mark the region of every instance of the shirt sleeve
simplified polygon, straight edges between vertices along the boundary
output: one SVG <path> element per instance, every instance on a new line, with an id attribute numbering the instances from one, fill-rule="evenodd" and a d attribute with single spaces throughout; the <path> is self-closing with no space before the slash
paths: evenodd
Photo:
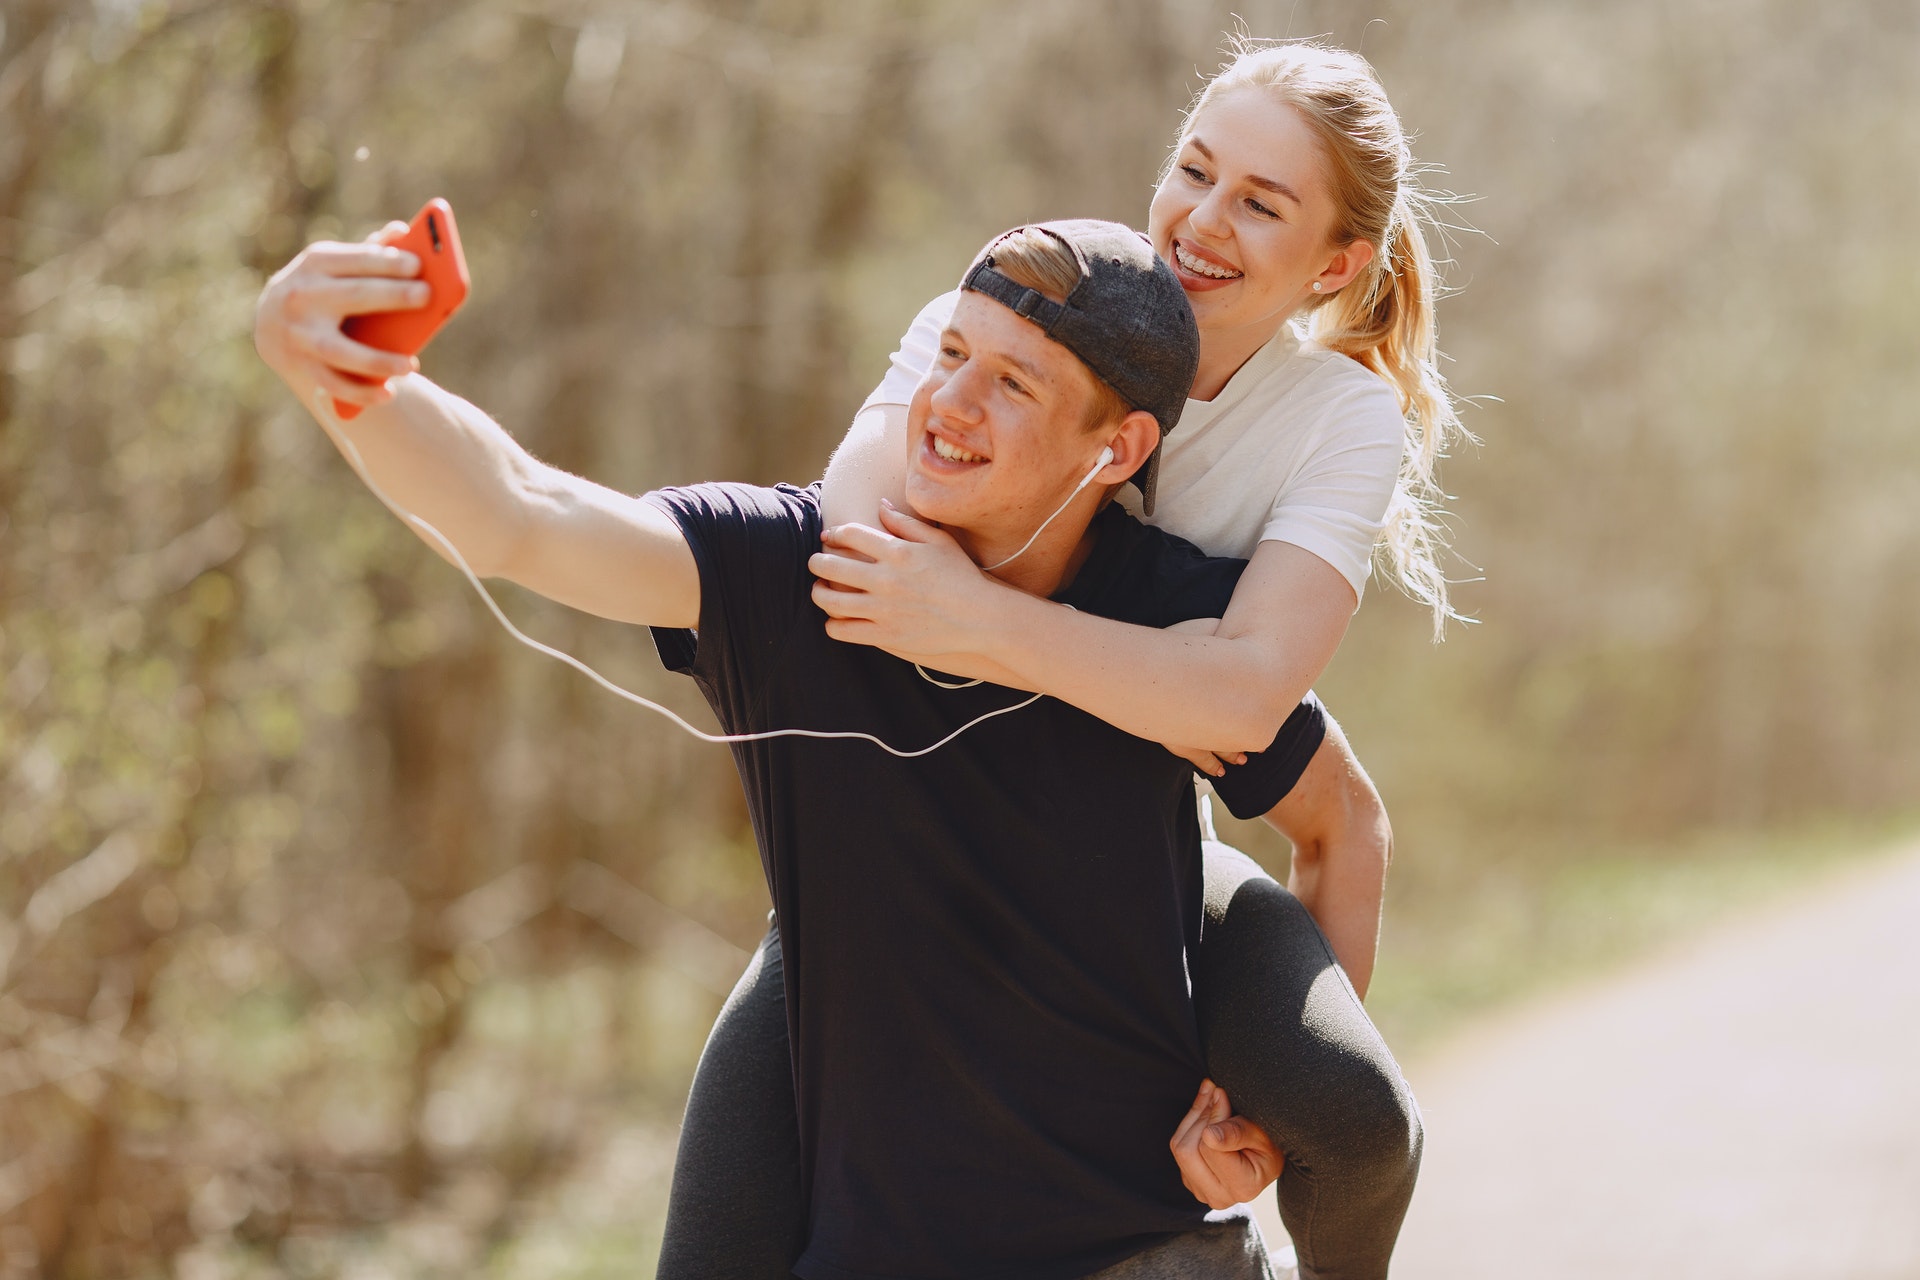
<path id="1" fill-rule="evenodd" d="M 1249 754 L 1246 765 L 1227 765 L 1225 776 L 1210 779 L 1213 789 L 1236 819 L 1249 820 L 1267 813 L 1291 792 L 1326 737 L 1326 714 L 1316 695 L 1310 692 L 1289 717 L 1267 749 Z"/>
<path id="2" fill-rule="evenodd" d="M 950 322 L 960 293 L 955 290 L 936 298 L 922 309 L 901 339 L 900 347 L 893 353 L 886 375 L 861 406 L 862 410 L 877 405 L 908 405 L 914 391 L 933 364 L 939 350 L 940 337 Z"/>
<path id="3" fill-rule="evenodd" d="M 698 629 L 650 628 L 656 648 L 666 669 L 694 677 L 728 732 L 751 731 L 768 677 L 793 629 L 811 605 L 807 559 L 820 543 L 818 488 L 766 488 L 737 484 L 704 484 L 652 492 L 645 499 L 665 511 L 681 530 L 695 559 L 701 589 Z"/>
<path id="4" fill-rule="evenodd" d="M 1357 595 L 1364 595 L 1373 553 L 1397 482 L 1407 429 L 1394 392 L 1384 381 L 1363 369 L 1360 376 L 1345 380 L 1316 406 L 1315 420 L 1321 432 L 1321 445 L 1275 501 L 1260 534 L 1260 541 L 1279 541 L 1298 546 L 1326 560 L 1347 579 Z"/>

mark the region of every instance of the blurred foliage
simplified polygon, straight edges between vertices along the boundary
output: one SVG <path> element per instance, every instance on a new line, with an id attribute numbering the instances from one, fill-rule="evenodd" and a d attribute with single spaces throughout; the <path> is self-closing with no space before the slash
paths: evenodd
<path id="1" fill-rule="evenodd" d="M 7 1276 L 605 1274 L 646 1269 L 685 1079 L 706 1027 L 761 926 L 766 900 L 729 761 L 498 636 L 459 580 L 370 500 L 250 350 L 250 306 L 266 276 L 312 238 L 356 237 L 442 193 L 458 208 L 476 291 L 426 365 L 556 463 L 633 490 L 706 478 L 811 479 L 912 313 L 997 229 L 1038 216 L 1139 220 L 1178 111 L 1211 65 L 1230 8 L 1201 0 L 609 1 L 10 0 L 0 12 L 0 1272 Z M 1442 334 L 1485 449 L 1452 461 L 1460 548 L 1486 575 L 1459 596 L 1484 621 L 1431 648 L 1418 611 L 1377 589 L 1322 687 L 1389 797 L 1401 850 L 1388 947 L 1446 930 L 1433 905 L 1523 865 L 1589 899 L 1573 850 L 1911 803 L 1920 773 L 1920 521 L 1918 168 L 1920 11 L 1897 0 L 1809 8 L 1780 1 L 1236 3 L 1256 34 L 1325 34 L 1366 51 L 1481 233 L 1459 236 Z M 529 628 L 629 683 L 691 708 L 641 635 L 515 597 Z"/>

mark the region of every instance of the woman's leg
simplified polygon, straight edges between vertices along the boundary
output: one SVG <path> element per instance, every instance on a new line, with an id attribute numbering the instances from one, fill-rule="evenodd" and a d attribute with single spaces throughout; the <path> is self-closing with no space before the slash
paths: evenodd
<path id="1" fill-rule="evenodd" d="M 1236 1110 L 1260 1125 L 1287 1157 L 1277 1194 L 1281 1216 L 1296 1246 L 1302 1280 L 1379 1280 L 1387 1274 L 1388 1262 L 1411 1195 L 1421 1155 L 1422 1128 L 1417 1107 L 1396 1064 L 1314 921 L 1297 899 L 1243 854 L 1215 841 L 1205 842 L 1206 911 L 1193 983 L 1207 1067 Z"/>
<path id="2" fill-rule="evenodd" d="M 806 1216 L 801 1189 L 798 1129 L 786 1019 L 780 938 L 772 926 L 721 1012 L 699 1060 L 680 1137 L 657 1276 L 659 1280 L 791 1280 L 791 1268 L 806 1246 Z"/>

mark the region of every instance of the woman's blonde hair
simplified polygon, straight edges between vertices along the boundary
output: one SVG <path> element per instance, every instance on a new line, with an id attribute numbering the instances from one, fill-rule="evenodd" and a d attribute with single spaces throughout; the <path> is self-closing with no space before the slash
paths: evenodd
<path id="1" fill-rule="evenodd" d="M 1230 61 L 1204 86 L 1185 118 L 1179 141 L 1183 144 L 1202 108 L 1222 94 L 1249 87 L 1263 89 L 1297 111 L 1321 141 L 1337 215 L 1331 238 L 1336 245 L 1363 239 L 1375 248 L 1373 259 L 1345 288 L 1309 303 L 1306 322 L 1311 338 L 1364 364 L 1395 388 L 1406 423 L 1406 442 L 1400 474 L 1376 549 L 1376 559 L 1406 593 L 1432 610 L 1436 639 L 1453 613 L 1442 558 L 1448 547 L 1435 468 L 1455 438 L 1472 439 L 1463 427 L 1439 367 L 1434 308 L 1440 285 L 1425 233 L 1438 197 L 1424 190 L 1403 128 L 1371 65 L 1356 53 L 1310 41 L 1258 41 L 1239 35 L 1230 44 Z"/>

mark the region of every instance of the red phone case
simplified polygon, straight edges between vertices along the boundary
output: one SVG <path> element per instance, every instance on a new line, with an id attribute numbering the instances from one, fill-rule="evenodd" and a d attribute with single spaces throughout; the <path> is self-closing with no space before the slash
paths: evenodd
<path id="1" fill-rule="evenodd" d="M 419 278 L 430 286 L 431 294 L 426 306 L 416 309 L 351 316 L 342 323 L 342 331 L 357 342 L 400 354 L 418 354 L 466 299 L 471 285 L 451 207 L 445 199 L 435 198 L 427 202 L 403 234 L 380 241 L 416 254 L 423 264 Z M 344 420 L 358 415 L 362 407 L 334 400 L 335 412 Z"/>

